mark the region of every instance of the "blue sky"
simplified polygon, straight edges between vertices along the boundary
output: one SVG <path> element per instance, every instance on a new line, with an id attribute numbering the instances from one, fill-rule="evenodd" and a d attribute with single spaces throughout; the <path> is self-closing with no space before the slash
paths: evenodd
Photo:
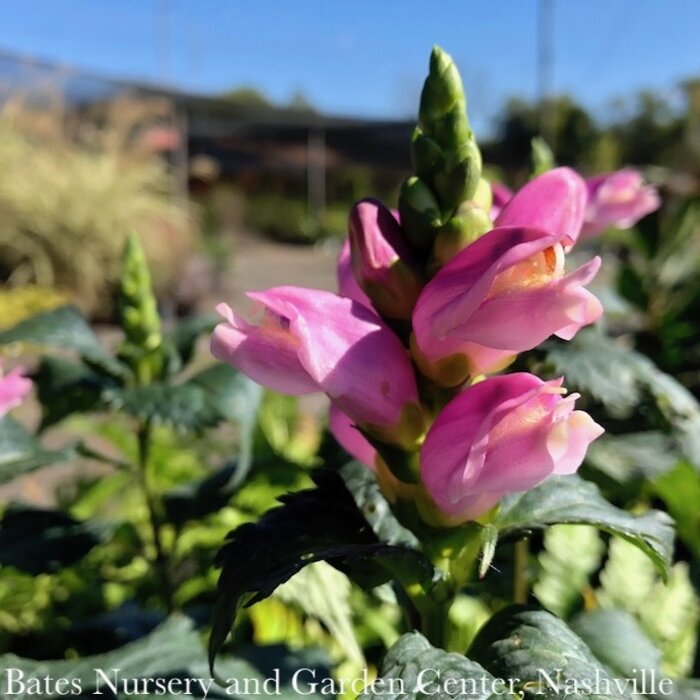
<path id="1" fill-rule="evenodd" d="M 471 113 L 486 125 L 507 96 L 535 97 L 537 0 L 450 0 L 430 2 L 409 0 L 192 0 L 2 0 L 0 49 L 55 60 L 109 75 L 159 82 L 167 80 L 178 87 L 199 92 L 214 92 L 242 85 L 255 85 L 277 101 L 286 101 L 299 89 L 324 112 L 379 117 L 403 117 L 413 114 L 431 46 L 437 42 L 454 56 L 462 72 L 468 91 Z M 671 97 L 677 81 L 700 73 L 700 52 L 697 38 L 700 21 L 699 0 L 554 0 L 554 29 L 552 85 L 554 91 L 573 94 L 600 114 L 613 98 L 628 95 L 641 88 L 654 88 Z"/>

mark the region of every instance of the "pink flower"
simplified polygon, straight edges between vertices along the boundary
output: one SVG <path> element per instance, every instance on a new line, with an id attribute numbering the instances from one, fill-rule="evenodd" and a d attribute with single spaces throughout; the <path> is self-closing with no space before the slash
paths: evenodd
<path id="1" fill-rule="evenodd" d="M 538 228 L 562 235 L 562 242 L 565 247 L 571 247 L 577 240 L 582 228 L 586 206 L 586 185 L 583 179 L 570 168 L 560 167 L 544 173 L 530 181 L 515 194 L 502 209 L 495 221 L 495 227 L 516 226 L 525 226 Z"/>
<path id="2" fill-rule="evenodd" d="M 352 270 L 360 287 L 372 301 L 372 305 L 383 317 L 409 319 L 422 285 L 413 263 L 400 226 L 392 212 L 377 200 L 367 199 L 359 202 L 352 208 L 349 218 L 349 233 Z"/>
<path id="3" fill-rule="evenodd" d="M 349 418 L 339 409 L 335 405 L 331 405 L 329 415 L 329 427 L 331 432 L 340 445 L 353 457 L 367 466 L 373 469 L 375 463 L 376 451 Z"/>
<path id="4" fill-rule="evenodd" d="M 346 238 L 342 246 L 337 262 L 337 274 L 339 294 L 360 303 L 368 308 L 372 309 L 372 303 L 363 290 L 359 286 L 352 270 L 350 246 L 350 239 Z"/>
<path id="5" fill-rule="evenodd" d="M 32 386 L 32 381 L 25 376 L 23 368 L 16 368 L 4 375 L 0 366 L 0 419 L 12 409 L 20 405 L 31 390 Z"/>
<path id="6" fill-rule="evenodd" d="M 506 365 L 515 354 L 534 348 L 553 334 L 564 339 L 571 339 L 581 327 L 594 322 L 602 313 L 602 305 L 584 286 L 594 277 L 600 266 L 601 259 L 597 257 L 567 276 L 564 272 L 563 231 L 553 233 L 535 228 L 505 227 L 490 231 L 462 251 L 440 271 L 423 290 L 414 309 L 412 346 L 415 358 L 423 372 L 444 385 L 456 386 L 469 376 L 496 371 Z"/>
<path id="7" fill-rule="evenodd" d="M 509 200 L 512 198 L 513 194 L 512 190 L 506 186 L 495 182 L 491 184 L 492 201 L 490 215 L 492 220 L 496 219 Z"/>
<path id="8" fill-rule="evenodd" d="M 642 175 L 634 169 L 624 169 L 619 171 L 590 178 L 586 182 L 588 190 L 588 202 L 585 215 L 585 224 L 583 230 L 583 237 L 591 237 L 610 227 L 625 229 L 632 227 L 637 221 L 660 207 L 660 199 L 656 188 L 650 185 L 645 185 Z"/>
<path id="9" fill-rule="evenodd" d="M 495 505 L 504 495 L 531 489 L 551 475 L 574 473 L 582 463 L 589 444 L 604 432 L 586 412 L 573 410 L 578 394 L 563 397 L 562 379 L 544 381 L 529 373 L 516 373 L 487 379 L 467 389 L 445 406 L 429 431 L 420 451 L 421 477 L 426 489 L 441 511 L 457 522 L 474 519 Z"/>
<path id="10" fill-rule="evenodd" d="M 354 422 L 382 439 L 411 445 L 423 430 L 422 419 L 414 373 L 406 351 L 399 340 L 374 312 L 358 303 L 329 292 L 295 287 L 277 287 L 264 292 L 247 293 L 257 303 L 262 314 L 257 322 L 247 322 L 224 303 L 216 308 L 226 321 L 215 327 L 210 347 L 215 357 L 230 364 L 265 386 L 284 393 L 298 395 L 322 391 Z"/>

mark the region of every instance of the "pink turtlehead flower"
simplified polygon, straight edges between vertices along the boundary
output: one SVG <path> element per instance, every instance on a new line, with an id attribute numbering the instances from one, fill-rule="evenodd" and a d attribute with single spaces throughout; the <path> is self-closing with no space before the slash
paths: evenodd
<path id="1" fill-rule="evenodd" d="M 372 301 L 372 306 L 386 317 L 409 319 L 422 285 L 413 263 L 400 226 L 392 212 L 377 200 L 365 199 L 353 206 L 349 218 L 349 232 L 351 263 L 354 276 L 360 287 Z"/>
<path id="2" fill-rule="evenodd" d="M 495 371 L 503 367 L 515 354 L 534 348 L 553 334 L 568 341 L 580 328 L 597 320 L 603 312 L 601 304 L 585 287 L 597 273 L 601 262 L 598 256 L 567 276 L 564 271 L 563 231 L 555 233 L 536 228 L 506 227 L 490 231 L 463 250 L 437 273 L 420 295 L 413 314 L 413 330 L 418 364 L 430 375 L 430 367 L 458 355 L 465 358 L 471 376 Z M 463 376 L 453 380 L 456 385 L 467 377 Z"/>
<path id="3" fill-rule="evenodd" d="M 515 226 L 540 228 L 553 233 L 561 234 L 563 246 L 568 249 L 576 242 L 583 226 L 587 194 L 585 181 L 574 171 L 567 167 L 561 167 L 546 172 L 530 181 L 516 193 L 503 207 L 495 221 L 495 227 Z"/>
<path id="4" fill-rule="evenodd" d="M 339 409 L 335 405 L 331 405 L 329 413 L 329 428 L 331 432 L 340 445 L 351 455 L 356 459 L 370 468 L 374 468 L 376 454 L 375 450 L 349 418 Z"/>
<path id="5" fill-rule="evenodd" d="M 299 395 L 322 391 L 355 423 L 367 429 L 390 428 L 401 421 L 405 409 L 419 403 L 414 372 L 405 349 L 394 334 L 373 311 L 350 299 L 325 291 L 293 287 L 278 287 L 262 292 L 250 292 L 247 296 L 257 303 L 260 313 L 255 323 L 245 320 L 224 303 L 216 308 L 225 320 L 216 327 L 212 336 L 211 351 L 216 358 L 230 364 L 265 386 L 283 393 Z"/>
<path id="6" fill-rule="evenodd" d="M 441 411 L 427 435 L 420 452 L 422 482 L 440 510 L 452 519 L 462 521 L 475 519 L 495 505 L 506 494 L 528 490 L 552 475 L 573 474 L 582 463 L 589 444 L 604 432 L 586 412 L 574 410 L 574 404 L 578 394 L 563 397 L 562 379 L 544 381 L 529 373 L 513 373 L 484 380 L 463 391 Z"/>
<path id="7" fill-rule="evenodd" d="M 20 405 L 31 390 L 32 386 L 32 381 L 25 376 L 23 368 L 16 368 L 4 375 L 0 366 L 0 419 L 12 409 Z"/>
<path id="8" fill-rule="evenodd" d="M 344 297 L 351 299 L 371 309 L 372 303 L 365 293 L 360 287 L 354 275 L 351 262 L 350 242 L 349 238 L 346 238 L 341 248 L 337 262 L 337 274 L 339 294 Z"/>
<path id="9" fill-rule="evenodd" d="M 616 172 L 595 176 L 587 180 L 588 198 L 582 235 L 586 237 L 593 237 L 609 227 L 624 229 L 630 228 L 640 219 L 659 208 L 660 198 L 654 186 L 646 185 L 641 174 L 633 169 L 624 169 Z"/>
<path id="10" fill-rule="evenodd" d="M 491 182 L 492 203 L 490 213 L 491 219 L 495 220 L 507 203 L 513 196 L 512 190 L 501 183 Z"/>

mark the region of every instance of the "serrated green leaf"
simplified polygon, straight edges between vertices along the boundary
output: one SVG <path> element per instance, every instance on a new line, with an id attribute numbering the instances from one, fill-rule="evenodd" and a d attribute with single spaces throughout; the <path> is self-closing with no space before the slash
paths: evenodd
<path id="1" fill-rule="evenodd" d="M 73 459 L 77 454 L 75 445 L 68 446 L 58 450 L 47 450 L 18 422 L 8 415 L 0 419 L 0 484 L 6 483 L 15 478 L 41 468 L 48 465 Z"/>
<path id="2" fill-rule="evenodd" d="M 211 665 L 229 633 L 234 617 L 242 605 L 251 605 L 267 597 L 280 585 L 304 567 L 316 561 L 327 561 L 352 577 L 357 573 L 364 580 L 371 577 L 372 585 L 378 585 L 394 576 L 403 580 L 427 583 L 432 580 L 433 570 L 426 558 L 415 550 L 381 542 L 363 516 L 339 474 L 328 470 L 319 470 L 314 474 L 315 488 L 287 495 L 281 498 L 282 506 L 267 512 L 258 522 L 245 524 L 230 533 L 227 541 L 217 555 L 216 563 L 222 567 L 213 619 L 209 651 Z"/>
<path id="3" fill-rule="evenodd" d="M 143 421 L 170 426 L 181 431 L 197 431 L 214 426 L 226 420 L 239 422 L 240 433 L 239 437 L 240 447 L 239 462 L 246 465 L 249 460 L 253 426 L 262 391 L 260 387 L 232 368 L 222 364 L 216 364 L 180 384 L 154 383 L 149 385 L 105 391 L 105 398 L 114 409 L 121 410 Z"/>
<path id="4" fill-rule="evenodd" d="M 544 538 L 544 550 L 538 557 L 540 571 L 537 581 L 533 587 L 533 592 L 542 605 L 559 616 L 566 618 L 571 614 L 581 598 L 583 589 L 588 583 L 590 576 L 600 564 L 605 546 L 593 526 L 571 525 L 556 525 L 546 530 Z"/>
<path id="5" fill-rule="evenodd" d="M 504 537 L 525 530 L 539 529 L 556 524 L 586 524 L 623 538 L 635 545 L 649 557 L 663 576 L 667 576 L 672 558 L 674 533 L 672 520 L 666 513 L 652 510 L 640 515 L 634 515 L 612 505 L 604 498 L 595 484 L 585 481 L 576 475 L 552 477 L 528 492 L 506 496 L 493 523 Z"/>
<path id="6" fill-rule="evenodd" d="M 550 613 L 530 606 L 511 606 L 500 611 L 480 630 L 467 655 L 496 677 L 507 679 L 517 679 L 516 687 L 528 698 L 544 698 L 548 700 L 559 698 L 603 698 L 618 700 L 630 700 L 633 696 L 624 686 L 617 688 L 612 677 L 583 641 L 563 622 Z M 612 686 L 610 694 L 605 692 L 608 682 Z M 601 693 L 592 692 L 600 687 Z"/>
<path id="7" fill-rule="evenodd" d="M 358 700 L 376 700 L 383 698 L 413 700 L 429 697 L 438 700 L 446 700 L 458 697 L 468 700 L 486 700 L 491 697 L 495 682 L 494 677 L 478 663 L 458 654 L 435 648 L 418 632 L 402 635 L 391 648 L 381 664 L 377 680 L 364 691 Z"/>
<path id="8" fill-rule="evenodd" d="M 627 610 L 613 610 L 597 610 L 579 615 L 571 623 L 571 628 L 585 642 L 596 657 L 610 669 L 613 674 L 622 678 L 632 678 L 641 677 L 644 670 L 660 671 L 661 653 L 648 638 L 636 619 Z"/>
<path id="9" fill-rule="evenodd" d="M 72 564 L 84 557 L 92 548 L 109 537 L 113 530 L 113 526 L 107 523 L 91 521 L 81 522 L 61 511 L 37 508 L 16 504 L 8 507 L 0 521 L 0 566 L 11 566 L 28 573 L 37 574 L 56 571 Z"/>
<path id="10" fill-rule="evenodd" d="M 86 320 L 75 306 L 64 306 L 56 309 L 31 316 L 10 329 L 0 332 L 0 345 L 20 342 L 45 347 L 76 352 L 95 365 L 116 376 L 125 376 L 127 369 L 106 351 L 101 345 Z"/>

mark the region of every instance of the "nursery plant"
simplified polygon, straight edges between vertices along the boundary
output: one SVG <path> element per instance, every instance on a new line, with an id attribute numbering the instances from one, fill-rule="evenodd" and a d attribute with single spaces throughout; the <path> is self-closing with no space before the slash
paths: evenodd
<path id="1" fill-rule="evenodd" d="M 660 205 L 657 191 L 631 170 L 588 179 L 555 164 L 543 143 L 535 144 L 533 178 L 515 194 L 485 178 L 459 75 L 451 58 L 437 47 L 431 57 L 410 148 L 414 171 L 402 186 L 397 209 L 366 198 L 349 211 L 348 236 L 338 261 L 339 293 L 288 286 L 249 293 L 249 311 L 219 305 L 220 320 L 192 318 L 169 332 L 162 330 L 142 252 L 134 237 L 126 243 L 118 307 L 123 336 L 115 352 L 107 351 L 71 306 L 39 314 L 0 334 L 1 348 L 53 348 L 73 355 L 45 354 L 34 374 L 15 369 L 0 380 L 0 414 L 15 408 L 33 386 L 43 409 L 38 437 L 7 414 L 0 421 L 0 478 L 8 482 L 55 462 L 91 458 L 124 479 L 90 510 L 78 497 L 66 510 L 9 505 L 0 521 L 0 576 L 49 575 L 48 586 L 62 585 L 74 606 L 81 576 L 98 577 L 104 613 L 87 644 L 64 633 L 49 653 L 14 646 L 0 666 L 42 697 L 59 697 L 54 679 L 67 678 L 84 694 L 245 697 L 267 693 L 377 697 L 591 696 L 630 699 L 634 694 L 698 698 L 697 603 L 700 409 L 692 393 L 640 351 L 648 333 L 632 333 L 627 324 L 631 267 L 643 278 L 651 254 L 614 266 L 620 295 L 594 285 L 612 250 L 599 238 L 608 226 L 626 230 Z M 262 394 L 261 386 L 286 395 L 327 394 L 330 432 L 315 455 L 292 438 L 293 400 Z M 40 433 L 76 414 L 105 414 L 126 435 L 116 455 L 91 433 L 73 444 L 50 447 Z M 197 338 L 208 333 L 218 363 L 198 372 L 191 367 Z M 202 441 L 217 467 L 181 465 Z M 129 491 L 140 508 L 104 514 Z M 108 617 L 122 633 L 100 648 Z M 120 669 L 108 684 L 94 669 Z M 117 605 L 138 599 L 138 614 Z M 674 521 L 675 516 L 681 544 L 674 556 Z M 213 427 L 230 423 L 237 429 L 217 434 Z M 270 410 L 283 422 L 270 430 Z"/>

